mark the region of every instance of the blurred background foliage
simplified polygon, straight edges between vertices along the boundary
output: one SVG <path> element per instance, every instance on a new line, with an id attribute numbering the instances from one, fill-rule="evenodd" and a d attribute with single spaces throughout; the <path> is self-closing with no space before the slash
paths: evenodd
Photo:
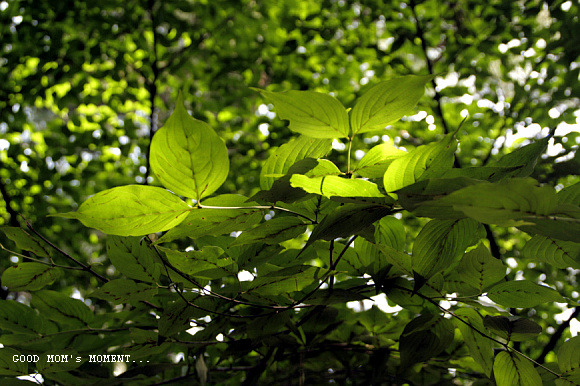
<path id="1" fill-rule="evenodd" d="M 460 145 L 456 161 L 461 165 L 483 165 L 530 141 L 556 132 L 533 176 L 541 182 L 560 188 L 578 180 L 580 109 L 580 25 L 577 1 L 431 0 L 281 0 L 276 2 L 253 0 L 101 0 L 97 2 L 70 0 L 3 0 L 0 5 L 0 222 L 18 227 L 25 218 L 57 245 L 107 272 L 102 235 L 75 222 L 46 216 L 71 210 L 95 192 L 125 184 L 157 183 L 148 168 L 147 156 L 151 135 L 168 118 L 180 89 L 193 116 L 208 122 L 226 142 L 231 160 L 230 177 L 218 192 L 251 195 L 259 190 L 259 170 L 273 148 L 289 141 L 292 133 L 251 86 L 276 91 L 295 89 L 332 93 L 347 107 L 369 86 L 392 77 L 409 74 L 438 74 L 412 115 L 381 131 L 358 136 L 353 146 L 355 158 L 359 160 L 372 145 L 390 141 L 403 148 L 428 143 L 458 129 Z M 511 277 L 524 277 L 556 286 L 562 294 L 578 300 L 576 273 L 530 262 L 518 255 L 527 236 L 511 228 L 494 230 L 502 258 L 509 263 Z M 57 284 L 70 293 L 89 293 L 99 282 L 78 271 L 72 271 Z M 546 305 L 537 310 L 548 335 L 554 332 L 572 311 Z M 335 140 L 330 158 L 346 164 L 346 146 Z M 547 342 L 522 342 L 523 351 L 536 358 Z M 405 223 L 410 243 L 422 221 L 408 216 Z M 1 250 L 0 269 L 11 265 L 10 255 Z M 400 318 L 413 318 L 409 313 L 401 313 Z"/>

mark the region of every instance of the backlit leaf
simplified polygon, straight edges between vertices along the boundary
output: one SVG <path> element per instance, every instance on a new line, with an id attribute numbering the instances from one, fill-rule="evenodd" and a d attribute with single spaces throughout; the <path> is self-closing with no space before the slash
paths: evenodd
<path id="1" fill-rule="evenodd" d="M 61 274 L 61 270 L 44 264 L 32 262 L 27 262 L 15 265 L 8 268 L 2 273 L 1 280 L 3 285 L 14 291 L 36 291 L 55 281 Z"/>
<path id="2" fill-rule="evenodd" d="M 293 90 L 285 92 L 270 92 L 262 90 L 257 90 L 267 99 L 274 104 L 278 117 L 289 121 L 289 128 L 293 131 L 314 138 L 347 138 L 350 130 L 348 120 L 348 116 L 344 107 L 339 101 L 330 95 L 309 91 L 297 91 Z"/>
<path id="3" fill-rule="evenodd" d="M 454 153 L 457 146 L 457 141 L 450 135 L 449 135 L 441 141 L 418 147 L 412 150 L 407 154 L 396 159 L 390 164 L 385 173 L 383 180 L 386 192 L 393 192 L 412 184 L 420 180 L 441 177 L 448 170 L 452 168 L 454 160 Z"/>
<path id="4" fill-rule="evenodd" d="M 542 381 L 537 371 L 531 362 L 517 354 L 513 353 L 509 353 L 505 351 L 501 351 L 495 358 L 493 368 L 495 381 L 498 386 L 542 386 Z"/>
<path id="5" fill-rule="evenodd" d="M 160 251 L 164 252 L 171 264 L 177 269 L 185 274 L 207 279 L 212 279 L 221 278 L 227 276 L 234 276 L 237 272 L 237 265 L 221 248 L 214 246 L 206 246 L 201 249 L 183 252 L 167 248 L 159 247 Z"/>
<path id="6" fill-rule="evenodd" d="M 525 280 L 518 280 L 499 283 L 488 290 L 487 295 L 490 299 L 499 304 L 506 307 L 521 308 L 527 308 L 534 307 L 540 304 L 550 302 L 565 302 L 560 294 L 550 287 L 544 286 Z"/>
<path id="7" fill-rule="evenodd" d="M 262 242 L 268 244 L 276 244 L 280 242 L 294 238 L 303 233 L 306 229 L 306 223 L 298 217 L 288 217 L 275 217 L 253 228 L 242 233 L 230 246 L 234 246 L 258 242 Z"/>
<path id="8" fill-rule="evenodd" d="M 132 302 L 145 301 L 151 300 L 158 292 L 158 287 L 143 283 L 138 283 L 132 280 L 126 279 L 117 279 L 105 283 L 102 287 L 90 294 L 90 296 L 110 301 L 114 304 L 119 304 Z"/>
<path id="9" fill-rule="evenodd" d="M 563 374 L 564 379 L 572 384 L 580 384 L 580 336 L 576 336 L 569 339 L 561 345 L 558 351 L 558 365 Z M 566 381 L 561 383 L 565 385 Z"/>
<path id="10" fill-rule="evenodd" d="M 358 98 L 350 114 L 350 120 L 353 134 L 362 133 L 382 129 L 389 124 L 398 120 L 412 110 L 424 93 L 425 84 L 434 77 L 429 75 L 427 76 L 405 76 L 392 79 L 376 84 Z"/>
<path id="11" fill-rule="evenodd" d="M 228 151 L 224 142 L 207 123 L 193 118 L 186 111 L 181 94 L 180 93 L 173 113 L 161 128 L 155 133 L 151 143 L 150 161 L 152 170 L 166 188 L 180 195 L 192 198 L 198 201 L 212 193 L 220 187 L 227 177 L 229 169 Z"/>
<path id="12" fill-rule="evenodd" d="M 60 325 L 67 326 L 74 328 L 86 328 L 90 322 L 94 319 L 94 314 L 87 305 L 80 300 L 69 297 L 63 293 L 47 290 L 43 290 L 34 293 L 32 297 L 31 304 L 47 317 L 56 322 Z"/>
<path id="13" fill-rule="evenodd" d="M 469 326 L 461 321 L 456 321 L 455 324 L 459 329 L 465 342 L 468 346 L 471 357 L 480 365 L 484 373 L 489 377 L 492 371 L 494 357 L 493 356 L 493 350 L 492 341 L 474 330 L 474 328 L 481 332 L 490 335 L 483 323 L 483 320 L 478 312 L 471 308 L 460 308 L 454 312 L 461 319 L 469 324 Z"/>
<path id="14" fill-rule="evenodd" d="M 538 235 L 534 235 L 525 245 L 521 252 L 523 256 L 534 260 L 547 263 L 559 268 L 566 268 L 570 267 L 576 269 L 580 269 L 580 243 L 559 240 L 549 237 Z"/>
<path id="15" fill-rule="evenodd" d="M 154 250 L 149 247 L 144 241 L 134 237 L 127 237 L 109 236 L 106 245 L 108 258 L 118 271 L 132 279 L 153 283 L 158 282 L 161 271 L 159 263 Z"/>
<path id="16" fill-rule="evenodd" d="M 164 189 L 158 187 L 139 185 L 126 185 L 99 192 L 81 204 L 77 211 L 53 215 L 59 217 L 79 219 L 85 226 L 97 229 L 107 234 L 123 236 L 140 236 L 167 230 L 176 226 L 186 217 L 191 208 L 177 196 Z"/>
<path id="17" fill-rule="evenodd" d="M 1 226 L 0 231 L 2 232 L 10 239 L 15 243 L 17 247 L 23 250 L 29 251 L 33 253 L 39 257 L 48 257 L 51 247 L 47 243 L 36 236 L 30 234 L 22 228 L 17 227 L 5 226 Z"/>
<path id="18" fill-rule="evenodd" d="M 383 177 L 385 172 L 390 164 L 396 159 L 407 154 L 406 152 L 397 148 L 392 144 L 388 143 L 384 143 L 375 146 L 368 151 L 358 164 L 354 171 L 363 177 L 370 178 L 379 178 Z"/>
<path id="19" fill-rule="evenodd" d="M 292 165 L 301 159 L 310 158 L 316 159 L 325 155 L 331 150 L 332 140 L 328 139 L 318 139 L 306 136 L 300 136 L 292 140 L 276 149 L 265 162 L 260 173 L 260 187 L 264 190 L 270 189 L 278 176 L 282 176 L 286 174 Z"/>
<path id="20" fill-rule="evenodd" d="M 440 220 L 436 219 L 428 222 L 420 231 L 413 245 L 412 258 L 412 264 L 414 272 L 425 280 L 428 280 L 437 273 L 451 268 L 459 261 L 459 257 L 462 256 L 468 246 L 472 245 L 485 235 L 483 228 L 479 223 L 471 219 L 453 220 Z"/>

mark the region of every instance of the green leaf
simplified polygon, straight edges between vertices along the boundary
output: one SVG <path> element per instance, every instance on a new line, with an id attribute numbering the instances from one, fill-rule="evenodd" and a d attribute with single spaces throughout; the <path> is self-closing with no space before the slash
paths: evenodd
<path id="1" fill-rule="evenodd" d="M 550 287 L 539 285 L 530 281 L 524 280 L 518 280 L 499 283 L 488 290 L 487 295 L 491 300 L 505 307 L 520 308 L 527 308 L 534 307 L 540 304 L 550 302 L 566 302 L 559 293 Z"/>
<path id="2" fill-rule="evenodd" d="M 485 235 L 483 228 L 479 223 L 471 219 L 453 220 L 440 220 L 436 219 L 428 222 L 420 231 L 413 245 L 412 256 L 412 266 L 415 274 L 420 276 L 423 280 L 427 281 L 437 273 L 452 268 L 459 261 L 459 257 L 463 255 L 467 247 L 474 244 Z"/>
<path id="3" fill-rule="evenodd" d="M 572 384 L 580 384 L 580 336 L 576 336 L 569 339 L 560 346 L 557 355 L 559 368 L 563 373 L 562 375 L 564 379 Z"/>
<path id="4" fill-rule="evenodd" d="M 332 175 L 310 178 L 304 175 L 295 174 L 290 178 L 291 186 L 301 188 L 307 192 L 322 195 L 328 198 L 335 197 L 386 197 L 379 190 L 377 185 L 369 181 L 360 179 L 347 179 Z"/>
<path id="5" fill-rule="evenodd" d="M 161 270 L 154 250 L 147 245 L 144 241 L 134 237 L 127 237 L 109 236 L 106 243 L 107 255 L 111 262 L 119 272 L 132 279 L 153 283 L 158 282 L 160 276 Z"/>
<path id="6" fill-rule="evenodd" d="M 447 219 L 458 219 L 466 216 L 462 212 L 454 209 L 452 203 L 440 199 L 453 192 L 471 185 L 480 184 L 482 181 L 463 177 L 456 178 L 438 178 L 419 181 L 396 191 L 400 203 L 406 210 L 411 211 L 417 216 L 424 217 Z"/>
<path id="7" fill-rule="evenodd" d="M 377 244 L 376 246 L 380 252 L 379 257 L 385 260 L 399 270 L 401 273 L 411 275 L 412 273 L 412 265 L 411 256 L 405 253 L 396 250 L 388 245 L 384 244 Z M 375 273 L 379 271 L 375 271 Z"/>
<path id="8" fill-rule="evenodd" d="M 21 355 L 21 353 L 11 348 L 0 348 L 0 375 L 19 376 L 28 374 L 28 363 L 19 361 L 14 361 L 13 357 L 15 356 Z"/>
<path id="9" fill-rule="evenodd" d="M 27 262 L 15 265 L 8 268 L 2 273 L 1 280 L 2 284 L 13 291 L 36 291 L 54 282 L 61 274 L 61 270 L 44 264 L 32 262 Z"/>
<path id="10" fill-rule="evenodd" d="M 526 178 L 514 178 L 496 183 L 482 183 L 469 186 L 455 191 L 433 203 L 434 206 L 452 206 L 455 211 L 461 211 L 467 216 L 484 223 L 505 226 L 516 226 L 527 232 L 537 233 L 558 239 L 580 242 L 580 208 L 571 204 L 560 204 L 554 189 L 546 186 L 539 187 L 534 179 Z"/>
<path id="11" fill-rule="evenodd" d="M 496 162 L 487 165 L 482 167 L 472 167 L 456 169 L 452 169 L 444 174 L 444 178 L 467 177 L 480 180 L 487 180 L 493 182 L 499 181 L 506 178 L 521 177 L 526 177 L 531 174 L 536 164 L 539 157 L 546 149 L 548 144 L 549 138 L 545 138 L 525 146 L 521 147 L 506 155 Z"/>
<path id="12" fill-rule="evenodd" d="M 386 192 L 393 192 L 421 180 L 440 177 L 448 170 L 452 168 L 454 160 L 454 153 L 457 146 L 457 142 L 452 135 L 449 135 L 441 141 L 418 147 L 406 154 L 396 159 L 390 164 L 385 173 L 383 180 Z"/>
<path id="13" fill-rule="evenodd" d="M 0 231 L 2 232 L 11 240 L 16 244 L 16 246 L 22 250 L 29 251 L 33 253 L 39 257 L 49 257 L 50 253 L 49 252 L 51 248 L 46 242 L 36 236 L 30 234 L 23 229 L 18 227 L 5 226 L 1 226 Z"/>
<path id="14" fill-rule="evenodd" d="M 163 127 L 156 132 L 151 143 L 150 160 L 151 168 L 162 184 L 168 189 L 179 195 L 192 198 L 198 201 L 216 191 L 226 179 L 229 171 L 229 164 L 228 151 L 224 142 L 207 123 L 195 119 L 187 113 L 180 93 L 175 109 Z"/>
<path id="15" fill-rule="evenodd" d="M 308 298 L 306 302 L 313 305 L 327 305 L 331 304 L 344 303 L 352 301 L 361 301 L 369 298 L 365 296 L 353 291 L 342 289 L 320 289 L 313 295 Z"/>
<path id="16" fill-rule="evenodd" d="M 95 297 L 110 301 L 114 304 L 118 304 L 150 300 L 157 294 L 158 290 L 156 286 L 154 287 L 149 284 L 137 283 L 135 281 L 127 279 L 117 279 L 105 283 L 102 287 L 91 293 L 90 297 Z"/>
<path id="17" fill-rule="evenodd" d="M 93 312 L 80 300 L 72 298 L 62 293 L 48 290 L 43 290 L 34 293 L 32 297 L 31 304 L 39 310 L 42 314 L 61 325 L 65 326 L 69 326 L 73 328 L 80 328 L 87 327 L 89 323 L 93 320 L 94 316 Z"/>
<path id="18" fill-rule="evenodd" d="M 252 208 L 244 209 L 243 207 L 256 205 L 253 203 L 247 203 L 248 198 L 241 195 L 225 194 L 206 199 L 203 206 L 211 206 L 218 207 L 221 209 L 203 208 L 198 208 L 192 209 L 183 222 L 176 227 L 170 230 L 159 239 L 157 243 L 169 242 L 179 238 L 188 237 L 194 239 L 204 236 L 217 236 L 225 234 L 229 234 L 235 231 L 243 231 L 257 224 L 262 218 L 262 213 L 263 209 Z M 229 207 L 233 207 L 233 209 L 226 209 Z"/>
<path id="19" fill-rule="evenodd" d="M 560 203 L 567 203 L 575 205 L 580 206 L 580 182 L 575 184 L 567 187 L 558 192 L 557 196 Z"/>
<path id="20" fill-rule="evenodd" d="M 496 357 L 493 366 L 494 376 L 497 386 L 542 386 L 542 381 L 537 371 L 530 361 L 514 353 L 509 353 L 505 351 L 501 351 Z"/>
<path id="21" fill-rule="evenodd" d="M 477 248 L 472 250 L 464 255 L 455 271 L 451 275 L 452 277 L 456 275 L 459 280 L 478 290 L 478 293 L 482 293 L 484 289 L 491 285 L 496 283 L 504 278 L 506 274 L 506 266 L 500 261 L 492 256 L 488 248 L 480 243 Z"/>
<path id="22" fill-rule="evenodd" d="M 43 334 L 52 333 L 57 331 L 57 326 L 52 323 L 42 316 L 36 313 L 35 310 L 21 303 L 11 300 L 0 300 L 0 329 L 17 333 L 36 335 Z"/>
<path id="23" fill-rule="evenodd" d="M 405 327 L 400 337 L 399 347 L 401 358 L 401 367 L 406 368 L 416 363 L 424 361 L 432 357 L 437 355 L 448 347 L 452 343 L 454 335 L 454 326 L 449 320 L 439 315 L 420 315 L 408 323 Z"/>
<path id="24" fill-rule="evenodd" d="M 476 310 L 469 308 L 461 308 L 455 311 L 455 315 L 456 315 L 469 324 L 469 326 L 460 321 L 456 321 L 456 325 L 459 329 L 465 342 L 468 346 L 471 357 L 479 364 L 483 371 L 488 377 L 491 376 L 494 358 L 492 341 L 490 339 L 483 336 L 474 330 L 475 329 L 488 335 L 489 333 L 484 325 L 483 320 L 480 315 Z"/>
<path id="25" fill-rule="evenodd" d="M 547 263 L 562 269 L 570 267 L 576 269 L 580 269 L 580 243 L 559 240 L 549 237 L 538 235 L 534 235 L 525 245 L 521 252 L 523 256 L 538 261 Z"/>
<path id="26" fill-rule="evenodd" d="M 388 216 L 390 217 L 384 217 L 375 224 L 375 229 L 374 238 L 377 243 L 388 246 L 400 252 L 402 252 L 405 248 L 406 232 L 402 221 L 394 217 Z"/>
<path id="27" fill-rule="evenodd" d="M 376 221 L 390 214 L 392 210 L 386 207 L 374 205 L 366 205 L 346 204 L 323 218 L 321 222 L 315 227 L 305 247 L 305 248 L 317 240 L 321 239 L 329 241 L 341 237 L 348 237 L 367 227 Z"/>
<path id="28" fill-rule="evenodd" d="M 283 241 L 295 238 L 306 231 L 306 225 L 303 220 L 297 217 L 287 217 L 275 217 L 261 224 L 256 227 L 242 233 L 230 246 L 244 245 L 250 243 L 262 242 L 268 244 L 277 244 Z"/>
<path id="29" fill-rule="evenodd" d="M 349 136 L 349 131 L 348 115 L 343 105 L 335 98 L 325 94 L 309 91 L 270 92 L 257 89 L 264 97 L 274 104 L 277 114 L 280 119 L 288 120 L 290 130 L 314 138 L 345 138 Z"/>
<path id="30" fill-rule="evenodd" d="M 304 265 L 298 265 L 271 272 L 258 278 L 251 282 L 247 292 L 255 293 L 256 292 L 262 295 L 281 295 L 290 293 L 300 291 L 305 287 L 313 283 L 319 276 L 320 268 Z"/>
<path id="31" fill-rule="evenodd" d="M 358 164 L 354 171 L 363 177 L 370 178 L 379 178 L 383 177 L 389 165 L 396 159 L 407 154 L 405 151 L 397 149 L 393 144 L 388 143 L 384 143 L 375 146 L 368 151 Z"/>
<path id="32" fill-rule="evenodd" d="M 502 338 L 508 341 L 524 341 L 536 338 L 542 331 L 542 327 L 530 319 L 514 316 L 494 316 L 486 315 L 483 321 L 484 325 Z"/>
<path id="33" fill-rule="evenodd" d="M 406 76 L 392 79 L 376 84 L 359 97 L 350 113 L 350 119 L 353 135 L 370 131 L 383 129 L 389 124 L 398 120 L 412 110 L 424 93 L 425 84 L 434 77 L 429 75 L 427 76 Z"/>
<path id="34" fill-rule="evenodd" d="M 260 173 L 260 186 L 262 190 L 266 190 L 270 189 L 277 178 L 276 176 L 284 176 L 288 171 L 297 161 L 307 158 L 319 158 L 324 156 L 331 150 L 332 140 L 328 139 L 317 139 L 306 136 L 300 136 L 274 150 L 263 166 Z"/>
<path id="35" fill-rule="evenodd" d="M 123 236 L 140 236 L 167 230 L 176 226 L 186 217 L 191 208 L 178 197 L 164 189 L 158 187 L 139 185 L 127 185 L 106 190 L 98 193 L 84 202 L 76 212 L 71 212 L 53 215 L 59 217 L 79 219 L 85 226 L 97 229 L 107 234 Z"/>
<path id="36" fill-rule="evenodd" d="M 211 280 L 228 276 L 233 276 L 237 274 L 238 269 L 236 263 L 228 255 L 224 254 L 223 249 L 215 246 L 206 246 L 199 250 L 195 250 L 182 252 L 167 248 L 159 247 L 160 251 L 164 252 L 169 261 L 175 268 L 188 275 Z"/>
<path id="37" fill-rule="evenodd" d="M 40 355 L 40 360 L 36 364 L 36 370 L 40 373 L 50 373 L 73 370 L 81 366 L 88 358 L 81 356 L 73 349 L 59 349 L 57 350 L 50 350 Z"/>

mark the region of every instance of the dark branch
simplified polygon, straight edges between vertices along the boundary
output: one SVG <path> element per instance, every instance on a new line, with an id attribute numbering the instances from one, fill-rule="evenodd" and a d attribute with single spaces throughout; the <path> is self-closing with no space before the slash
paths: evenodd
<path id="1" fill-rule="evenodd" d="M 546 355 L 556 347 L 557 343 L 560 339 L 565 331 L 569 326 L 572 320 L 580 315 L 580 307 L 575 307 L 574 311 L 568 319 L 561 324 L 551 337 L 550 340 L 536 360 L 536 362 L 540 363 L 544 363 Z"/>

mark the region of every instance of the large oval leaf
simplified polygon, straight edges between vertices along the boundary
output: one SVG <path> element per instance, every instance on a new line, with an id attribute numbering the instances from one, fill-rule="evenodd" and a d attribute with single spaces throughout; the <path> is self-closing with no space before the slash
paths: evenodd
<path id="1" fill-rule="evenodd" d="M 349 134 L 348 116 L 344 107 L 338 100 L 329 95 L 310 91 L 269 92 L 262 90 L 256 90 L 261 92 L 275 106 L 277 115 L 281 118 L 289 121 L 289 127 L 292 131 L 312 137 L 317 138 L 346 138 Z"/>
<path id="2" fill-rule="evenodd" d="M 163 127 L 155 135 L 151 143 L 150 161 L 152 170 L 166 188 L 180 195 L 198 200 L 211 194 L 223 184 L 229 172 L 229 163 L 228 152 L 224 142 L 207 123 L 195 119 L 188 114 L 183 104 L 183 100 L 180 94 L 174 111 Z"/>
<path id="3" fill-rule="evenodd" d="M 518 280 L 499 283 L 490 289 L 487 293 L 488 297 L 495 302 L 506 307 L 521 308 L 527 308 L 534 307 L 540 304 L 550 302 L 565 302 L 561 295 L 555 290 L 549 287 L 540 285 L 526 280 Z"/>
<path id="4" fill-rule="evenodd" d="M 361 133 L 381 129 L 393 122 L 398 120 L 415 106 L 424 93 L 424 85 L 434 77 L 429 75 L 427 76 L 406 76 L 392 79 L 379 83 L 371 88 L 358 98 L 351 112 L 350 120 L 353 134 Z"/>
<path id="5" fill-rule="evenodd" d="M 137 185 L 127 185 L 106 190 L 98 193 L 84 202 L 77 211 L 53 215 L 59 217 L 79 219 L 85 226 L 97 229 L 107 234 L 125 236 L 140 236 L 167 230 L 179 224 L 187 215 L 191 208 L 178 197 L 164 189 L 157 187 Z"/>

